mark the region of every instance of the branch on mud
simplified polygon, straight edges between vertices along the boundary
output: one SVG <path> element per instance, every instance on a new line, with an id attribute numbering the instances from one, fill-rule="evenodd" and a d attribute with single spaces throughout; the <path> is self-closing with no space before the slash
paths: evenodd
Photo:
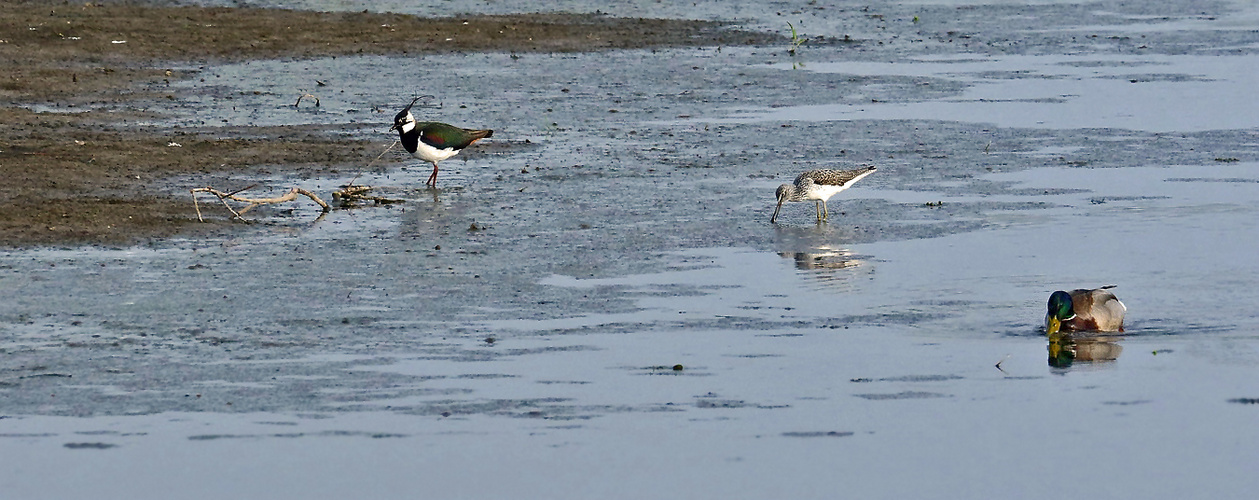
<path id="1" fill-rule="evenodd" d="M 324 215 L 334 208 L 312 192 L 295 186 L 282 196 L 267 198 L 248 198 L 238 194 L 253 188 L 258 184 L 252 184 L 244 188 L 229 192 L 224 192 L 209 186 L 190 189 L 199 221 L 204 222 L 197 197 L 198 193 L 209 193 L 215 195 L 228 211 L 233 214 L 233 218 L 243 220 L 243 214 L 257 206 L 284 203 L 295 200 L 299 195 L 305 196 L 321 207 Z M 388 205 L 405 202 L 402 200 L 368 195 L 373 187 L 353 184 L 362 172 L 359 173 L 350 182 L 332 193 L 333 200 L 342 208 L 352 208 L 359 202 L 371 202 L 377 205 Z M 369 167 L 400 142 L 396 140 L 370 163 Z M 228 200 L 248 204 L 243 208 L 238 210 L 229 205 Z"/>
<path id="2" fill-rule="evenodd" d="M 368 186 L 354 185 L 345 185 L 340 189 L 332 193 L 333 200 L 341 207 L 347 208 L 353 207 L 355 203 L 361 201 L 372 202 L 378 205 L 385 205 L 401 203 L 405 200 L 373 196 L 367 194 L 372 188 Z"/>
<path id="3" fill-rule="evenodd" d="M 224 192 L 211 187 L 195 188 L 190 190 L 193 196 L 194 205 L 200 221 L 204 222 L 197 199 L 197 193 L 204 192 L 215 195 L 232 214 L 235 218 L 243 220 L 242 214 L 260 205 L 284 203 L 295 200 L 300 195 L 306 196 L 321 207 L 324 212 L 330 211 L 331 207 L 316 195 L 308 190 L 294 187 L 282 196 L 270 198 L 246 198 L 237 194 L 255 186 L 250 186 L 243 189 L 231 192 Z M 231 200 L 249 204 L 240 210 L 234 210 L 227 200 Z"/>

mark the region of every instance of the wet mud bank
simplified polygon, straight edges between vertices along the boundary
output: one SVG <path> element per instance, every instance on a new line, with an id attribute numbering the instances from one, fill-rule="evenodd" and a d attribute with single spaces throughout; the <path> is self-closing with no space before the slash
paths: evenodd
<path id="1" fill-rule="evenodd" d="M 170 194 L 222 179 L 227 175 L 281 171 L 296 175 L 319 175 L 353 163 L 364 164 L 380 149 L 363 141 L 335 140 L 325 130 L 308 129 L 304 132 L 274 127 L 238 127 L 229 129 L 164 132 L 149 128 L 131 129 L 118 126 L 118 117 L 98 114 L 40 114 L 18 108 L 0 108 L 4 144 L 0 157 L 0 172 L 9 181 L 0 186 L 0 246 L 70 245 L 81 244 L 125 245 L 187 231 L 216 231 L 224 228 L 217 224 L 197 224 L 190 196 L 174 197 Z M 178 175 L 186 182 L 180 186 L 166 179 Z"/>
<path id="2" fill-rule="evenodd" d="M 11 103 L 0 109 L 0 175 L 17 181 L 0 188 L 0 246 L 97 244 L 120 245 L 197 229 L 191 204 L 152 187 L 165 178 L 187 174 L 234 173 L 251 167 L 298 173 L 366 165 L 385 145 L 345 139 L 343 131 L 332 127 L 274 128 L 250 127 L 170 130 L 133 125 L 163 115 L 162 102 L 178 99 L 171 85 L 200 74 L 207 64 L 270 58 L 305 58 L 360 54 L 428 54 L 482 52 L 571 52 L 611 49 L 767 43 L 776 36 L 736 30 L 721 22 L 615 18 L 595 15 L 537 14 L 428 19 L 399 14 L 310 12 L 279 9 L 194 7 L 118 2 L 77 3 L 30 1 L 7 4 L 0 14 L 0 97 Z M 101 106 L 124 107 L 125 112 L 83 113 Z M 54 109 L 70 113 L 32 113 L 24 107 Z"/>

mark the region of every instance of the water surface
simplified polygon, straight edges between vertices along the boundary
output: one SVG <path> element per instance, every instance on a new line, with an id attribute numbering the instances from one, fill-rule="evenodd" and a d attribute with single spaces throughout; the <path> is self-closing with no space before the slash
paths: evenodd
<path id="1" fill-rule="evenodd" d="M 492 54 L 267 61 L 212 67 L 180 88 L 160 127 L 332 124 L 351 137 L 384 138 L 391 113 L 416 92 L 439 96 L 426 117 L 496 129 L 495 139 L 444 163 L 437 191 L 423 188 L 429 168 L 396 155 L 384 165 L 326 180 L 246 171 L 220 182 L 328 190 L 355 177 L 406 203 L 319 215 L 312 206 L 256 212 L 257 223 L 215 239 L 175 240 L 143 247 L 12 250 L 0 254 L 0 444 L 8 457 L 0 489 L 17 498 L 297 497 L 622 498 L 647 496 L 715 498 L 851 497 L 1235 497 L 1258 486 L 1254 476 L 1259 268 L 1252 256 L 1259 196 L 1259 132 L 1247 90 L 1256 45 L 1253 13 L 1233 3 L 948 2 L 896 3 L 872 14 L 855 5 L 817 10 L 802 2 L 780 4 L 812 33 L 862 41 L 807 44 L 794 59 L 781 47 L 529 55 Z M 1128 329 L 1095 357 L 1052 367 L 1039 325 L 1052 290 L 1112 284 L 1129 309 Z M 804 169 L 874 163 L 880 171 L 830 201 L 831 222 L 816 225 L 809 204 L 791 204 L 772 226 L 773 189 Z M 749 3 L 706 2 L 693 6 L 629 2 L 599 8 L 620 15 L 735 18 L 770 29 L 782 20 Z M 319 111 L 290 106 L 317 78 L 327 83 Z M 497 2 L 471 6 L 491 13 L 526 7 Z M 362 9 L 360 2 L 339 2 L 298 7 Z M 175 179 L 154 188 L 185 191 L 187 180 Z"/>

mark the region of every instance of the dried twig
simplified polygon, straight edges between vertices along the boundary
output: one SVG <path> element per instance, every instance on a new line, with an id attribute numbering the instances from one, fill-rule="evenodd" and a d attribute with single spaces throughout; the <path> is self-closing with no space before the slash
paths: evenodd
<path id="1" fill-rule="evenodd" d="M 344 198 L 360 198 L 372 188 L 365 186 L 346 185 L 339 190 L 333 192 L 333 199 L 336 200 Z"/>
<path id="2" fill-rule="evenodd" d="M 995 365 L 996 368 L 1004 374 L 1008 374 L 1002 367 L 1003 362 L 1011 357 L 1012 356 L 1008 353 L 1005 357 L 998 361 Z"/>
<path id="3" fill-rule="evenodd" d="M 227 196 L 232 196 L 245 191 L 253 188 L 257 186 L 257 184 L 252 184 L 250 185 L 232 192 L 227 194 Z"/>
<path id="4" fill-rule="evenodd" d="M 243 219 L 242 214 L 260 205 L 284 203 L 295 199 L 300 195 L 306 196 L 321 207 L 324 212 L 330 211 L 331 207 L 316 195 L 310 191 L 300 188 L 293 187 L 285 194 L 278 197 L 268 198 L 248 198 L 237 195 L 250 187 L 228 193 L 209 187 L 191 189 L 190 191 L 193 195 L 194 205 L 200 221 L 204 221 L 201 214 L 196 196 L 197 193 L 204 192 L 215 195 L 236 218 Z M 228 199 L 250 204 L 238 211 L 234 209 L 227 203 Z"/>
<path id="5" fill-rule="evenodd" d="M 320 107 L 320 101 L 318 97 L 312 94 L 306 93 L 298 97 L 294 107 L 298 107 L 302 99 L 308 97 L 315 99 L 315 107 Z"/>
<path id="6" fill-rule="evenodd" d="M 194 205 L 199 221 L 204 222 L 197 197 L 197 193 L 209 193 L 215 195 L 228 211 L 232 213 L 234 218 L 243 220 L 243 214 L 260 205 L 284 203 L 294 200 L 300 195 L 308 197 L 322 208 L 322 216 L 333 208 L 309 190 L 294 187 L 282 196 L 267 198 L 247 198 L 238 194 L 253 188 L 258 184 L 253 184 L 244 188 L 229 192 L 221 191 L 211 187 L 194 188 L 190 190 L 193 197 Z M 353 183 L 360 176 L 356 175 L 349 183 L 332 193 L 333 200 L 341 206 L 345 207 L 361 201 L 373 202 L 379 205 L 385 205 L 404 202 L 404 200 L 372 196 L 366 195 L 372 188 L 368 186 L 357 186 Z M 370 167 L 400 142 L 396 140 L 366 166 Z M 230 200 L 248 204 L 243 208 L 236 210 L 227 201 Z M 318 106 L 318 98 L 306 93 L 303 97 L 315 97 Z"/>
<path id="7" fill-rule="evenodd" d="M 367 201 L 375 203 L 379 205 L 385 205 L 401 203 L 405 200 L 366 195 L 372 188 L 368 186 L 345 185 L 340 189 L 332 193 L 333 199 L 339 206 L 344 207 L 352 206 L 356 202 L 363 201 Z"/>

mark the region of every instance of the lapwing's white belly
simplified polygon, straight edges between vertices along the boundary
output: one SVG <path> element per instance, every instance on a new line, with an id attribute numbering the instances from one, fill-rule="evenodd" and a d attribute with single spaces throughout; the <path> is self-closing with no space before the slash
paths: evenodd
<path id="1" fill-rule="evenodd" d="M 428 162 L 438 162 L 449 158 L 459 153 L 458 149 L 453 148 L 437 149 L 427 144 L 422 141 L 418 141 L 417 148 L 413 155 L 418 158 Z"/>

